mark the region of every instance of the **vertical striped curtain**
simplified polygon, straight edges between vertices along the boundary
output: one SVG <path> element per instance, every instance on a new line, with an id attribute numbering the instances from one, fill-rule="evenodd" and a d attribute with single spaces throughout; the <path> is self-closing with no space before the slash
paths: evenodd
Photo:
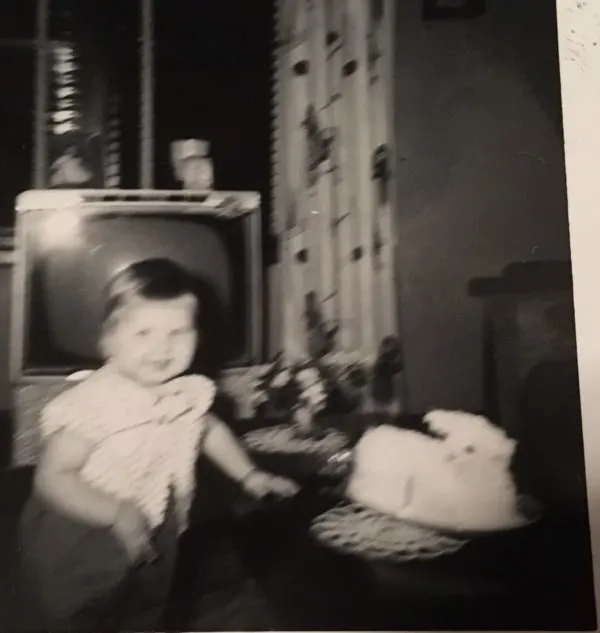
<path id="1" fill-rule="evenodd" d="M 304 353 L 310 344 L 310 329 L 318 323 L 325 335 L 329 335 L 337 351 L 357 354 L 366 361 L 375 358 L 384 336 L 398 336 L 394 258 L 396 231 L 394 223 L 391 177 L 392 112 L 390 106 L 394 0 L 278 0 L 274 148 L 274 228 L 280 244 L 276 297 L 271 309 L 278 311 L 280 348 L 292 353 Z"/>

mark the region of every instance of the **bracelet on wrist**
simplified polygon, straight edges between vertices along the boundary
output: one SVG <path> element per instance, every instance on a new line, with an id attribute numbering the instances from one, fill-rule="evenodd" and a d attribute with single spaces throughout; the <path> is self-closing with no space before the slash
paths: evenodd
<path id="1" fill-rule="evenodd" d="M 257 473 L 259 469 L 256 467 L 252 467 L 239 481 L 238 483 L 243 487 L 245 487 L 247 482 L 253 475 Z"/>

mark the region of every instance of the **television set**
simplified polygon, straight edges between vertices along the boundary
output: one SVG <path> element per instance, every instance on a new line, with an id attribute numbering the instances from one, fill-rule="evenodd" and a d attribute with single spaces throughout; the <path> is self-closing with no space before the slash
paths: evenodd
<path id="1" fill-rule="evenodd" d="M 42 405 L 75 379 L 103 363 L 98 348 L 106 283 L 118 270 L 138 260 L 156 257 L 169 258 L 183 267 L 194 281 L 200 304 L 198 313 L 200 337 L 197 355 L 190 370 L 215 377 L 259 365 L 263 353 L 260 195 L 250 192 L 123 191 L 114 190 L 40 190 L 23 193 L 17 200 L 17 239 L 12 308 L 11 372 L 16 389 L 17 426 L 14 439 L 17 452 L 19 443 L 25 437 L 30 443 L 36 434 L 37 416 Z M 24 449 L 30 462 L 36 446 Z"/>

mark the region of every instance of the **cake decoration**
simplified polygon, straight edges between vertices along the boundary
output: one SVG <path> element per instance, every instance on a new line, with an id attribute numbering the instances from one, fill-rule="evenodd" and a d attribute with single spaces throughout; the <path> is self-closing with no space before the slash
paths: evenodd
<path id="1" fill-rule="evenodd" d="M 424 419 L 430 435 L 385 425 L 368 430 L 357 444 L 354 452 L 352 473 L 349 478 L 346 494 L 350 500 L 384 514 L 415 523 L 455 531 L 493 531 L 522 526 L 528 520 L 520 513 L 520 499 L 511 471 L 511 463 L 517 443 L 484 417 L 460 411 L 435 410 L 427 414 Z"/>

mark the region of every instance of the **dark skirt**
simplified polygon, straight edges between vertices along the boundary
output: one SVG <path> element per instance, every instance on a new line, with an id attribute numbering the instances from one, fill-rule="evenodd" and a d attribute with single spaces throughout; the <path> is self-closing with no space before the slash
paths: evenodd
<path id="1" fill-rule="evenodd" d="M 28 610 L 23 627 L 29 630 L 110 632 L 125 631 L 149 631 L 161 628 L 164 611 L 169 597 L 177 551 L 178 532 L 174 504 L 170 503 L 165 522 L 154 534 L 153 543 L 157 556 L 151 563 L 143 561 L 132 564 L 126 551 L 109 528 L 95 528 L 66 516 L 50 507 L 35 494 L 28 502 L 21 519 L 19 533 L 22 584 Z"/>

